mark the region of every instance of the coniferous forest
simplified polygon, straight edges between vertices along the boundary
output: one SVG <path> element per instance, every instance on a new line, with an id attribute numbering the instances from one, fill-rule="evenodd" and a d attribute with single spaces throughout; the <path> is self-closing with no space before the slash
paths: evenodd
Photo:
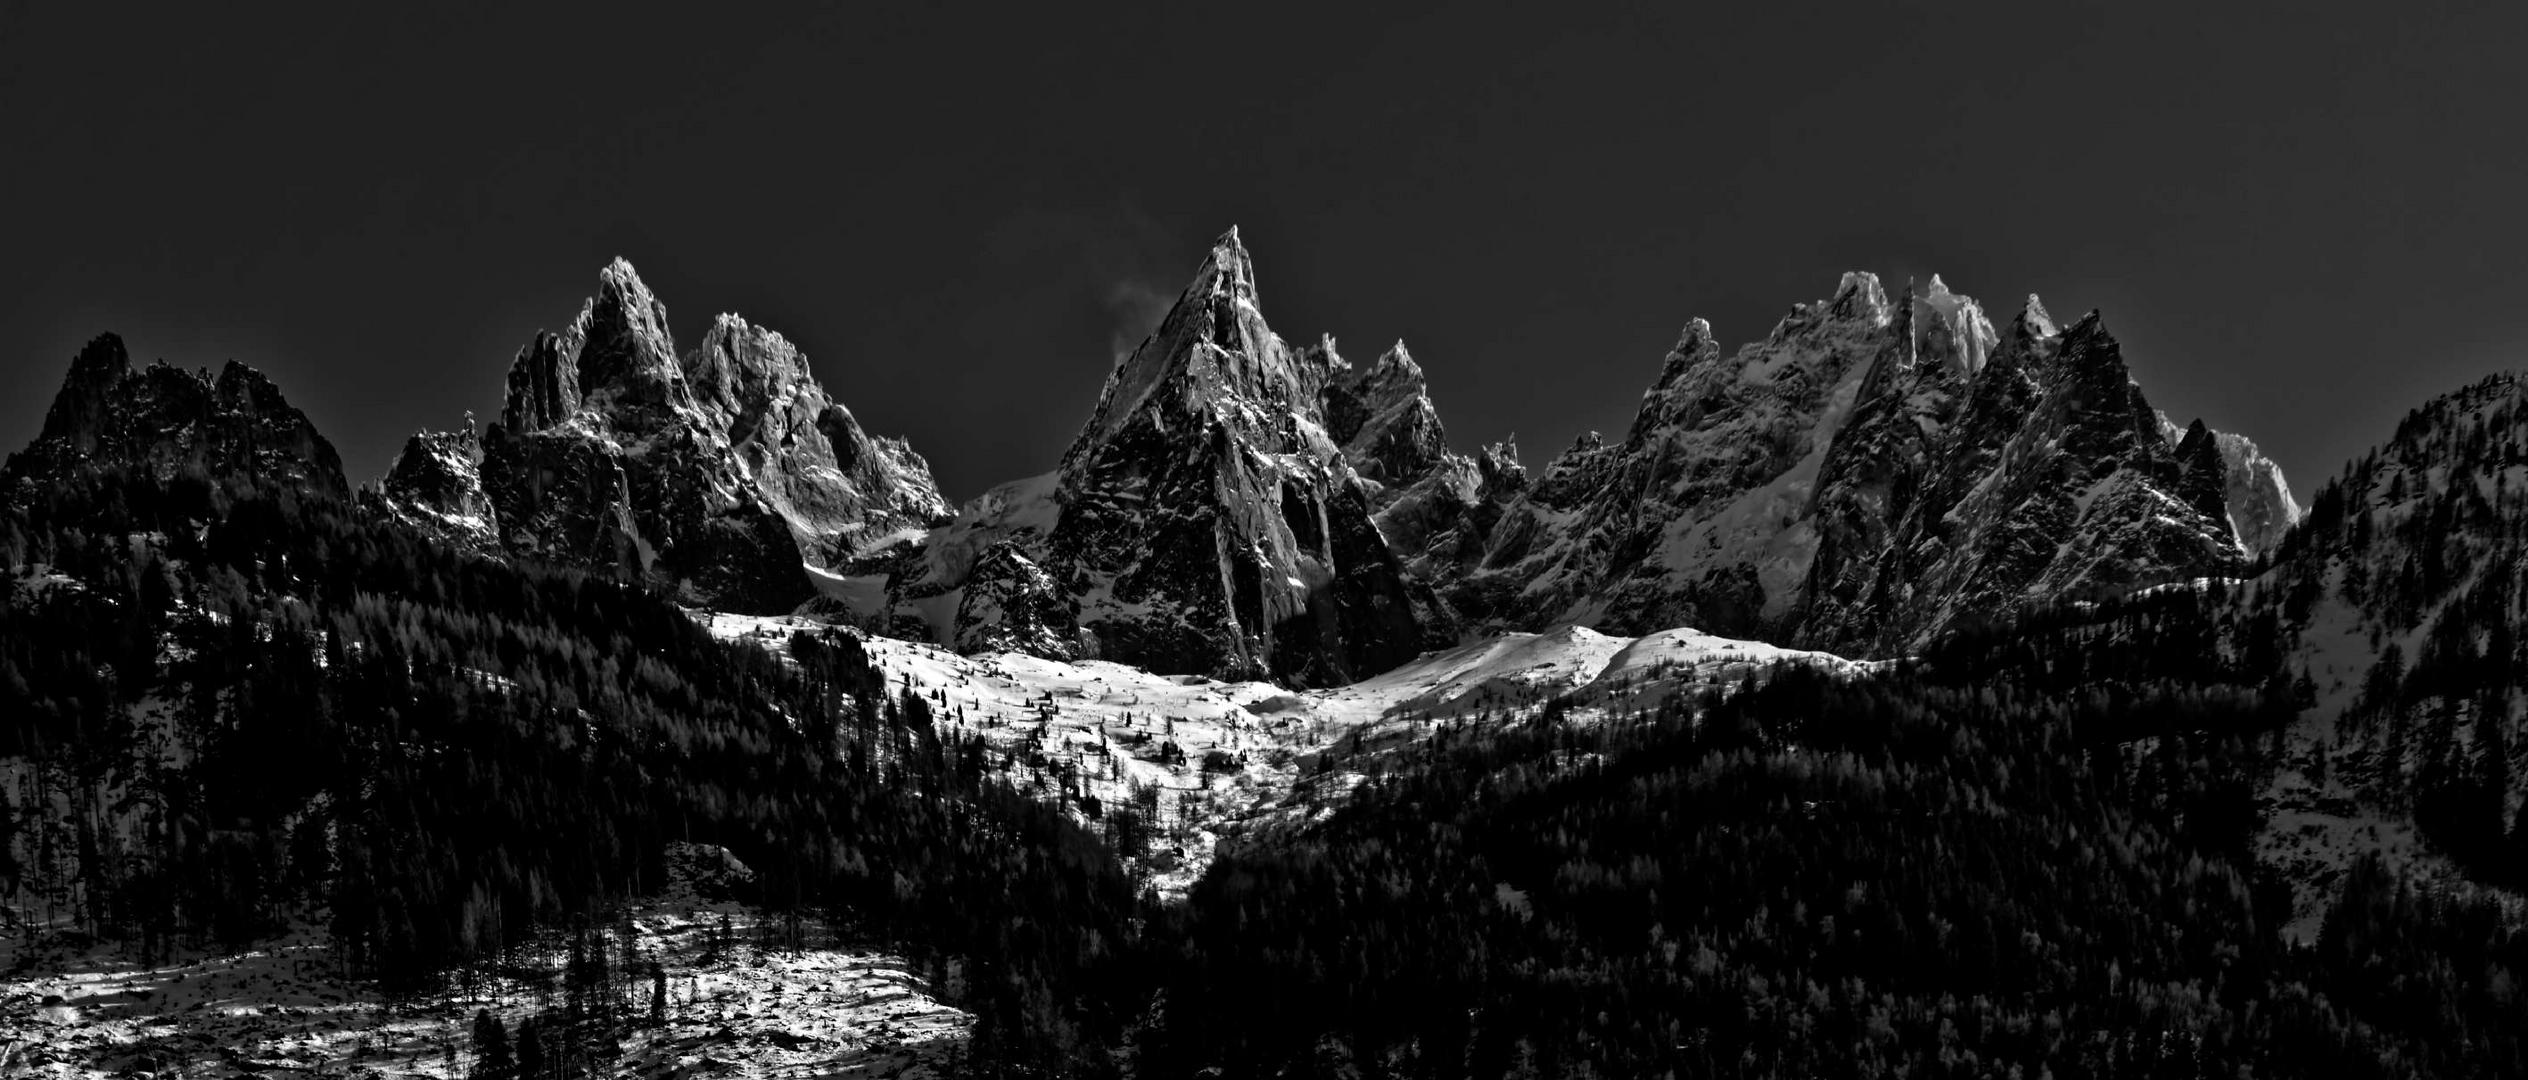
<path id="1" fill-rule="evenodd" d="M 978 1015 L 975 1057 L 984 1063 L 1070 1061 L 1114 1040 L 1142 944 L 1137 897 L 1101 839 L 1054 808 L 1002 787 L 978 743 L 942 735 L 919 696 L 889 694 L 852 637 L 794 642 L 795 663 L 713 640 L 674 604 L 584 572 L 523 569 L 437 547 L 338 502 L 185 474 L 166 481 L 110 470 L 47 489 L 11 511 L 0 531 L 0 562 L 43 568 L 33 595 L 0 609 L 0 753 L 29 763 L 9 779 L 0 830 L 33 864 L 0 866 L 0 889 L 15 906 L 153 951 L 173 939 L 245 942 L 294 915 L 322 913 L 345 961 L 392 989 L 498 960 L 541 927 L 605 924 L 609 904 L 659 886 L 663 844 L 679 839 L 723 845 L 756 869 L 761 903 L 964 963 L 962 1004 Z"/>
<path id="2" fill-rule="evenodd" d="M 977 1075 L 1359 1076 L 2459 1076 L 2519 1074 L 2528 943 L 2497 905 L 2420 892 L 2371 864 L 2345 875 L 2314 945 L 2284 943 L 2289 886 L 2261 874 L 2249 850 L 2269 748 L 2306 694 L 2272 656 L 2231 647 L 2271 616 L 2185 590 L 2031 616 L 2003 633 L 1967 634 L 1881 675 L 1857 680 L 1795 668 L 1586 726 L 1553 701 L 1511 723 L 1436 723 L 1315 826 L 1260 835 L 1225 853 L 1180 906 L 1141 893 L 1104 834 L 1007 785 L 988 749 L 935 723 L 923 697 L 891 691 L 853 634 L 799 635 L 782 656 L 713 640 L 675 605 L 601 577 L 461 555 L 335 501 L 187 472 L 163 480 L 109 469 L 22 501 L 0 529 L 0 561 L 41 569 L 0 614 L 9 778 L 0 830 L 33 860 L 0 867 L 12 903 L 150 952 L 180 941 L 248 941 L 291 918 L 321 913 L 343 961 L 393 993 L 489 966 L 539 931 L 606 926 L 610 906 L 657 887 L 668 840 L 721 844 L 758 869 L 766 908 L 902 946 L 979 1020 L 968 1064 Z M 498 1031 L 494 1072 L 600 1072 L 606 1011 L 573 1009 L 538 1024 L 529 1068 Z"/>

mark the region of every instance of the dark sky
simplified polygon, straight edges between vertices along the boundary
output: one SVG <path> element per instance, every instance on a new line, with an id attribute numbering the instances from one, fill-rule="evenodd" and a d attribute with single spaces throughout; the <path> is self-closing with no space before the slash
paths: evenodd
<path id="1" fill-rule="evenodd" d="M 0 445 L 28 440 L 79 343 L 114 329 L 145 359 L 265 368 L 341 447 L 356 481 L 379 474 L 408 431 L 496 413 L 505 365 L 531 332 L 566 322 L 610 255 L 629 256 L 666 302 L 685 347 L 724 309 L 780 329 L 808 350 L 823 381 L 873 429 L 910 436 L 955 500 L 1050 466 L 1092 406 L 1119 340 L 1136 340 L 1224 227 L 1243 227 L 1274 328 L 1296 340 L 1331 331 L 1356 362 L 1406 338 L 1461 449 L 1516 430 L 1534 468 L 1585 428 L 1621 431 L 1682 322 L 1703 314 L 1731 344 L 1761 335 L 1791 302 L 1826 295 L 1844 268 L 1944 278 L 2006 318 L 2034 290 L 2063 318 L 2101 306 L 2155 404 L 2260 440 L 2307 490 L 2423 398 L 2528 356 L 2528 4 L 2483 4 L 2474 16 L 2371 3 L 2322 17 L 2311 5 L 1656 5 L 1628 15 L 1568 16 L 1547 8 L 1305 12 L 1285 5 L 1042 5 L 1006 12 L 866 4 L 775 14 L 619 2 L 540 11 L 188 5 L 152 14 L 88 3 L 0 6 Z"/>

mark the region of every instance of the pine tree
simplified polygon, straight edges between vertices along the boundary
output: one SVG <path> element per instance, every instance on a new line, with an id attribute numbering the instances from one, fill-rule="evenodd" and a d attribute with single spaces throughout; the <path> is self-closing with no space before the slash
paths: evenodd
<path id="1" fill-rule="evenodd" d="M 476 1061 L 472 1076 L 479 1080 L 509 1080 L 517 1066 L 508 1036 L 500 1020 L 486 1009 L 478 1009 L 473 1025 L 473 1044 Z"/>

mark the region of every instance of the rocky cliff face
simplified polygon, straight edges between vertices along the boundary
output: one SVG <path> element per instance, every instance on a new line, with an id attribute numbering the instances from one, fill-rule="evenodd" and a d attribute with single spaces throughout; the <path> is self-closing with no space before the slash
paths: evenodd
<path id="1" fill-rule="evenodd" d="M 2229 516 L 2241 542 L 2254 554 L 2271 553 L 2305 512 L 2294 497 L 2279 465 L 2261 453 L 2256 444 L 2243 435 L 2214 431 L 2212 435 L 2224 463 L 2225 499 Z"/>
<path id="2" fill-rule="evenodd" d="M 223 478 L 344 498 L 350 493 L 335 449 L 263 374 L 231 360 L 215 375 L 157 363 L 135 371 L 122 341 L 111 333 L 93 339 L 74 359 L 36 440 L 0 468 L 11 490 L 48 483 L 88 466 L 143 469 L 165 478 L 192 468 Z"/>
<path id="3" fill-rule="evenodd" d="M 390 511 L 453 542 L 637 577 L 692 603 L 755 611 L 787 611 L 811 595 L 802 564 L 831 562 L 892 531 L 927 526 L 948 513 L 924 462 L 899 440 L 871 437 L 816 381 L 803 354 L 782 336 L 732 315 L 719 316 L 696 351 L 678 355 L 663 306 L 628 262 L 617 260 L 601 272 L 598 292 L 560 333 L 539 333 L 513 359 L 501 419 L 477 440 L 469 433 L 426 433 L 412 439 L 383 486 Z"/>

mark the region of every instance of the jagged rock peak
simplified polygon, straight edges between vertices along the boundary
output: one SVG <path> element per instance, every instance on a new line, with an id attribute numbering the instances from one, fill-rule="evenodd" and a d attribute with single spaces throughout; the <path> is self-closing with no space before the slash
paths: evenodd
<path id="1" fill-rule="evenodd" d="M 92 339 L 74 356 L 62 387 L 49 410 L 43 430 L 46 438 L 60 432 L 78 438 L 79 434 L 100 432 L 114 391 L 132 371 L 128 350 L 120 337 L 108 331 Z M 84 453 L 92 447 L 92 442 L 77 449 Z"/>
<path id="2" fill-rule="evenodd" d="M 91 339 L 74 357 L 68 375 L 68 382 L 92 382 L 119 377 L 130 370 L 130 360 L 124 341 L 114 332 L 104 332 Z"/>
<path id="3" fill-rule="evenodd" d="M 1407 483 L 1431 470 L 1448 452 L 1445 430 L 1428 395 L 1427 377 L 1400 340 L 1366 368 L 1348 368 L 1333 353 L 1330 338 L 1312 356 L 1320 352 L 1335 366 L 1323 392 L 1321 413 L 1326 431 L 1360 475 L 1387 485 Z"/>
<path id="4" fill-rule="evenodd" d="M 1865 271 L 1848 271 L 1842 275 L 1835 292 L 1827 306 L 1828 315 L 1842 319 L 1865 317 L 1883 326 L 1890 317 L 1890 303 L 1877 274 Z"/>
<path id="5" fill-rule="evenodd" d="M 778 399 L 815 382 L 806 355 L 776 330 L 755 325 L 735 313 L 719 314 L 697 348 L 682 357 L 683 376 L 698 407 L 728 416 L 762 411 Z"/>
<path id="6" fill-rule="evenodd" d="M 666 310 L 626 259 L 618 257 L 600 272 L 600 288 L 561 337 L 560 350 L 574 359 L 583 398 L 608 397 L 623 405 L 660 407 L 683 403 L 685 390 Z"/>
<path id="7" fill-rule="evenodd" d="M 2028 338 L 2043 338 L 2056 336 L 2059 332 L 2054 320 L 2037 294 L 2029 293 L 2013 324 L 2013 329 Z"/>
<path id="8" fill-rule="evenodd" d="M 512 433 L 528 433 L 555 425 L 576 411 L 581 399 L 577 369 L 573 358 L 562 351 L 559 336 L 539 330 L 517 353 L 508 372 L 500 425 Z"/>
<path id="9" fill-rule="evenodd" d="M 196 466 L 221 479 L 242 478 L 345 499 L 350 494 L 336 450 L 262 372 L 230 359 L 215 376 L 206 370 L 185 370 L 159 361 L 136 371 L 120 337 L 107 332 L 89 341 L 74 357 L 36 440 L 0 467 L 0 488 L 59 482 L 72 472 L 90 465 L 143 469 L 163 478 Z"/>
<path id="10" fill-rule="evenodd" d="M 585 300 L 578 315 L 558 335 L 541 331 L 517 353 L 510 368 L 501 422 L 511 433 L 535 432 L 562 422 L 596 399 L 601 408 L 663 408 L 690 403 L 664 307 L 627 260 L 618 256 L 600 271 L 597 293 Z"/>
<path id="11" fill-rule="evenodd" d="M 1106 442 L 1165 387 L 1185 404 L 1213 408 L 1240 401 L 1274 414 L 1296 408 L 1313 409 L 1325 379 L 1318 365 L 1333 366 L 1331 354 L 1311 358 L 1288 346 L 1268 328 L 1261 312 L 1253 262 L 1234 227 L 1216 239 L 1190 282 L 1150 336 L 1115 365 L 1094 414 L 1065 456 L 1065 463 L 1079 461 Z"/>
<path id="12" fill-rule="evenodd" d="M 1679 338 L 1663 357 L 1660 375 L 1644 393 L 1642 403 L 1627 434 L 1627 442 L 1638 443 L 1659 430 L 1678 422 L 1683 415 L 1703 407 L 1699 386 L 1690 392 L 1686 384 L 1696 372 L 1710 370 L 1721 361 L 1721 349 L 1707 320 L 1697 317 L 1689 320 L 1680 332 Z"/>
<path id="13" fill-rule="evenodd" d="M 1399 338 L 1390 348 L 1381 354 L 1364 375 L 1366 381 L 1409 381 L 1417 385 L 1427 384 L 1425 373 L 1412 357 L 1404 340 Z M 1327 340 L 1331 344 L 1330 336 Z"/>
<path id="14" fill-rule="evenodd" d="M 1211 293 L 1231 295 L 1244 298 L 1248 303 L 1260 303 L 1252 260 L 1241 239 L 1238 226 L 1232 225 L 1212 243 L 1209 257 L 1196 274 L 1196 283 Z"/>

